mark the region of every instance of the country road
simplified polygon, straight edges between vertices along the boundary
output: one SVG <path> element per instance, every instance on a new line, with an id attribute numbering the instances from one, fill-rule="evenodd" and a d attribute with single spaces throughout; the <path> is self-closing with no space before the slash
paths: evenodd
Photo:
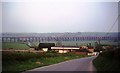
<path id="1" fill-rule="evenodd" d="M 96 71 L 95 67 L 93 66 L 92 61 L 95 57 L 96 59 L 96 56 L 92 56 L 92 57 L 81 58 L 79 59 L 71 60 L 63 62 L 57 64 L 49 65 L 51 66 L 46 66 L 38 68 L 33 69 L 25 72 L 26 73 L 28 73 L 36 71 Z"/>

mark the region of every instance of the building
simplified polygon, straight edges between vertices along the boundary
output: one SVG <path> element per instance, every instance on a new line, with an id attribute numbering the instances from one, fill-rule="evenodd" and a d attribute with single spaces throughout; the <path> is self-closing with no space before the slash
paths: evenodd
<path id="1" fill-rule="evenodd" d="M 61 47 L 51 47 L 51 49 L 56 51 L 60 53 L 64 53 L 71 52 L 76 52 L 74 51 L 79 50 L 79 47 L 69 46 L 65 46 Z"/>
<path id="2" fill-rule="evenodd" d="M 84 54 L 93 53 L 94 52 L 94 48 L 92 47 L 83 46 L 79 47 L 73 46 L 64 46 L 60 47 L 59 45 L 58 47 L 54 46 L 56 47 L 51 47 L 51 49 L 57 52 L 62 53 L 73 52 L 77 54 Z"/>

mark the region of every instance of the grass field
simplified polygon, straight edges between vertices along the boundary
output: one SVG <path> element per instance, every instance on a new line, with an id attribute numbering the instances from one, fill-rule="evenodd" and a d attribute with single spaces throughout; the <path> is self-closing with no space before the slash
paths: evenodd
<path id="1" fill-rule="evenodd" d="M 12 42 L 11 43 L 9 42 L 5 42 L 3 43 L 2 44 L 2 49 L 19 49 L 20 50 L 29 49 L 29 45 L 28 47 L 25 43 L 20 43 L 14 42 L 16 43 Z M 96 41 L 62 41 L 62 45 L 67 46 L 78 46 L 85 45 L 89 43 L 91 43 L 92 46 L 94 46 Z M 36 46 L 34 47 L 38 46 L 40 42 L 30 42 L 31 47 L 32 46 Z M 114 43 L 115 45 L 115 42 L 101 41 L 101 44 L 113 44 Z M 57 43 L 57 41 L 41 41 L 41 43 Z"/>
<path id="2" fill-rule="evenodd" d="M 5 49 L 17 49 L 21 50 L 25 49 L 29 49 L 29 48 L 26 44 L 22 43 L 2 43 L 2 47 L 3 51 Z"/>
<path id="3" fill-rule="evenodd" d="M 3 73 L 6 72 L 21 72 L 31 69 L 38 67 L 40 67 L 53 64 L 69 60 L 83 57 L 87 57 L 87 55 L 79 55 L 72 53 L 61 54 L 53 52 L 42 53 L 38 53 L 22 52 L 4 52 L 3 55 L 3 60 L 2 58 L 3 62 L 3 66 L 2 64 L 3 68 Z"/>

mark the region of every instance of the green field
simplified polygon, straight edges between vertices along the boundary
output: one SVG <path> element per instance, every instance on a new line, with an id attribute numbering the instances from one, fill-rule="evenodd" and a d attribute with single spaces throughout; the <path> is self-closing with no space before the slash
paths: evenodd
<path id="1" fill-rule="evenodd" d="M 3 43 L 2 44 L 2 49 L 20 49 L 18 50 L 25 49 L 29 49 L 29 46 L 24 43 L 16 43 L 18 42 L 14 43 L 15 42 L 11 43 L 13 42 L 9 43 L 11 42 L 5 42 Z M 62 45 L 67 46 L 78 46 L 85 45 L 91 43 L 92 46 L 94 46 L 96 41 L 62 41 L 62 43 L 61 41 Z M 38 43 L 55 43 L 55 44 L 59 42 L 57 41 L 48 41 L 50 42 L 46 41 L 43 41 L 39 42 L 29 42 L 30 46 L 35 47 L 36 47 L 40 44 Z M 113 44 L 113 45 L 117 43 L 114 42 L 102 41 L 101 40 L 101 44 Z"/>
<path id="2" fill-rule="evenodd" d="M 29 49 L 29 46 L 25 45 L 27 44 L 21 43 L 2 43 L 2 47 L 3 51 L 5 49 L 19 49 L 20 50 Z"/>
<path id="3" fill-rule="evenodd" d="M 3 52 L 3 60 L 2 58 L 3 62 L 2 66 L 3 72 L 3 73 L 6 72 L 21 72 L 31 69 L 38 67 L 40 67 L 53 64 L 69 60 L 78 58 L 87 57 L 89 56 L 85 55 L 78 55 L 73 53 L 69 53 L 61 54 L 55 52 L 39 53 L 23 52 Z"/>

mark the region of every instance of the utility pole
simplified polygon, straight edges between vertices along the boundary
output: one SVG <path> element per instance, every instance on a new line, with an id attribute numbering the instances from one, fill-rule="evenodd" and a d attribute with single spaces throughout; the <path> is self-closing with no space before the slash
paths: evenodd
<path id="1" fill-rule="evenodd" d="M 102 40 L 98 39 L 98 43 L 100 46 L 101 42 L 101 41 Z"/>

